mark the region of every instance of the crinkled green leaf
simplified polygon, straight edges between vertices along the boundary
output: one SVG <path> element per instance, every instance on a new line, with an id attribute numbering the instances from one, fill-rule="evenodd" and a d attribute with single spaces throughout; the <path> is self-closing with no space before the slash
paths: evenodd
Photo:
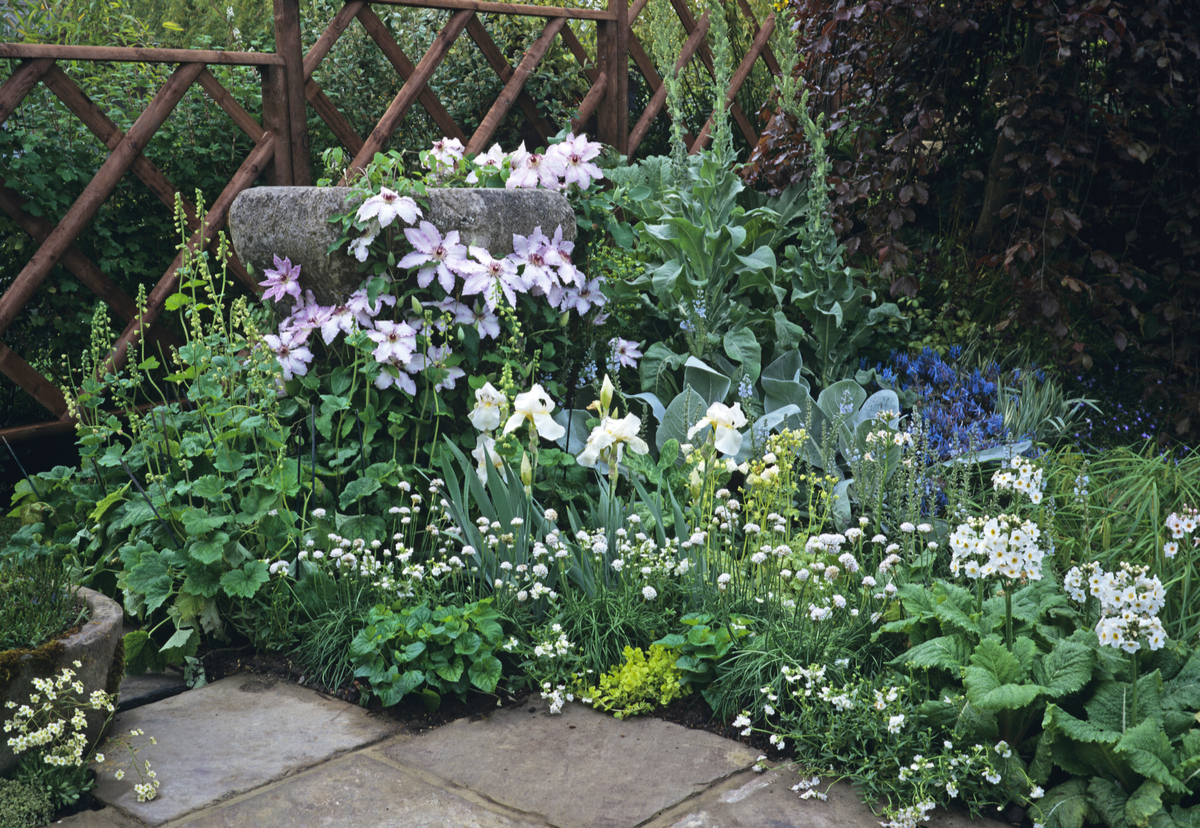
<path id="1" fill-rule="evenodd" d="M 222 576 L 221 585 L 227 595 L 234 597 L 249 598 L 256 594 L 258 590 L 269 578 L 269 569 L 267 564 L 259 560 L 252 560 L 244 563 L 242 568 L 229 571 Z"/>
<path id="2" fill-rule="evenodd" d="M 1122 734 L 1118 731 L 1108 729 L 1097 725 L 1092 722 L 1079 719 L 1054 704 L 1048 704 L 1043 721 L 1043 726 L 1046 730 L 1058 732 L 1075 741 L 1111 745 L 1115 745 Z"/>
<path id="3" fill-rule="evenodd" d="M 1072 779 L 1049 790 L 1043 798 L 1033 803 L 1030 810 L 1030 817 L 1036 822 L 1048 828 L 1082 828 L 1088 812 L 1088 795 L 1086 779 Z"/>
<path id="4" fill-rule="evenodd" d="M 378 491 L 382 488 L 380 481 L 372 477 L 360 477 L 349 482 L 343 489 L 339 497 L 339 504 L 342 509 L 347 509 L 354 503 Z"/>
<path id="5" fill-rule="evenodd" d="M 169 566 L 163 555 L 156 553 L 143 554 L 139 564 L 128 572 L 125 581 L 126 589 L 144 595 L 146 612 L 152 612 L 162 605 L 170 594 L 173 581 L 169 571 Z"/>
<path id="6" fill-rule="evenodd" d="M 940 668 L 957 675 L 966 664 L 971 654 L 970 645 L 959 637 L 947 635 L 931 639 L 915 646 L 893 659 L 890 664 L 894 666 L 906 665 L 927 668 Z"/>
<path id="7" fill-rule="evenodd" d="M 228 522 L 228 516 L 223 514 L 211 514 L 206 510 L 194 508 L 184 512 L 180 518 L 188 535 L 195 537 L 205 535 L 212 530 L 220 528 Z"/>
<path id="8" fill-rule="evenodd" d="M 1033 674 L 1036 681 L 1046 687 L 1049 696 L 1056 699 L 1069 694 L 1077 692 L 1090 680 L 1096 661 L 1095 650 L 1082 644 L 1065 639 L 1057 642 L 1050 652 L 1036 661 Z"/>
<path id="9" fill-rule="evenodd" d="M 198 563 L 206 565 L 215 563 L 223 558 L 225 546 L 230 538 L 226 532 L 218 531 L 211 536 L 193 541 L 187 549 L 189 557 Z"/>
<path id="10" fill-rule="evenodd" d="M 1136 726 L 1127 730 L 1116 745 L 1116 752 L 1123 757 L 1133 769 L 1146 778 L 1162 784 L 1165 788 L 1173 793 L 1184 794 L 1188 792 L 1187 786 L 1173 776 L 1169 768 L 1175 764 L 1174 754 L 1169 738 L 1163 733 L 1159 724 L 1152 719 L 1146 718 Z"/>
<path id="11" fill-rule="evenodd" d="M 1102 777 L 1092 777 L 1088 786 L 1088 793 L 1092 806 L 1108 828 L 1131 828 L 1126 820 L 1125 809 L 1129 796 L 1115 783 Z"/>
<path id="12" fill-rule="evenodd" d="M 1163 785 L 1153 780 L 1147 780 L 1130 796 L 1125 805 L 1125 817 L 1128 824 L 1134 828 L 1145 828 L 1149 823 L 1151 817 L 1162 809 L 1162 799 Z"/>
<path id="13" fill-rule="evenodd" d="M 489 653 L 474 660 L 469 669 L 470 680 L 473 685 L 484 692 L 489 693 L 493 692 L 502 675 L 502 664 L 499 659 Z"/>

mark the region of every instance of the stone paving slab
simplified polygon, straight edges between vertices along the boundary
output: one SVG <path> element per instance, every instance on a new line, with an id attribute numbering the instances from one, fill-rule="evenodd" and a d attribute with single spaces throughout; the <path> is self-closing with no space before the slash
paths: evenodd
<path id="1" fill-rule="evenodd" d="M 369 715 L 365 710 L 289 683 L 276 683 L 258 676 L 236 675 L 177 696 L 116 715 L 114 729 L 117 734 L 140 728 L 157 739 L 157 745 L 145 747 L 137 759 L 150 761 L 161 784 L 158 799 L 138 804 L 133 788 L 136 778 L 125 750 L 104 749 L 109 761 L 98 768 L 97 798 L 154 827 L 192 811 L 297 772 L 349 750 L 379 741 L 396 730 L 396 723 Z M 127 772 L 123 781 L 114 780 L 113 772 L 123 766 Z"/>
<path id="2" fill-rule="evenodd" d="M 550 828 L 541 820 L 506 813 L 467 792 L 448 791 L 431 786 L 391 764 L 361 752 L 329 762 L 313 770 L 223 804 L 186 821 L 187 828 L 381 828 Z"/>
<path id="3" fill-rule="evenodd" d="M 826 801 L 815 799 L 803 800 L 792 788 L 801 778 L 789 768 L 774 768 L 761 773 L 748 771 L 735 776 L 698 797 L 662 814 L 647 824 L 645 828 L 873 828 L 885 820 L 872 812 L 848 783 L 823 784 L 817 788 L 828 796 Z M 940 810 L 930 814 L 930 821 L 924 825 L 940 828 L 1012 828 L 1006 824 L 990 820 L 969 820 L 968 815 Z"/>
<path id="4" fill-rule="evenodd" d="M 140 675 L 125 676 L 120 685 L 118 709 L 121 712 L 165 699 L 185 692 L 188 688 L 182 675 L 170 671 L 160 673 L 148 673 Z"/>
<path id="5" fill-rule="evenodd" d="M 474 721 L 464 719 L 421 735 L 385 742 L 377 751 L 400 764 L 432 774 L 523 813 L 537 814 L 559 828 L 630 828 L 704 790 L 708 786 L 754 764 L 757 753 L 739 743 L 656 719 L 619 720 L 580 705 L 568 705 L 561 715 L 550 716 L 545 702 L 497 711 L 489 717 Z"/>
<path id="6" fill-rule="evenodd" d="M 61 825 L 70 828 L 141 828 L 141 824 L 123 816 L 113 808 L 106 808 L 100 811 L 84 811 L 74 814 L 56 822 L 52 825 Z"/>

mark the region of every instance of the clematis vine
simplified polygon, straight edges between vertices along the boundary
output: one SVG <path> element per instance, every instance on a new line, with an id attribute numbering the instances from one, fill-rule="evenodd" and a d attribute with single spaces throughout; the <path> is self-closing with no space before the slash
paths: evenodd
<path id="1" fill-rule="evenodd" d="M 422 265 L 416 277 L 419 287 L 428 288 L 436 274 L 439 283 L 447 294 L 453 293 L 456 271 L 461 270 L 466 261 L 467 248 L 459 242 L 459 231 L 450 231 L 444 238 L 436 227 L 428 221 L 422 221 L 418 229 L 409 228 L 405 230 L 405 236 L 415 249 L 400 260 L 398 267 L 407 268 Z"/>

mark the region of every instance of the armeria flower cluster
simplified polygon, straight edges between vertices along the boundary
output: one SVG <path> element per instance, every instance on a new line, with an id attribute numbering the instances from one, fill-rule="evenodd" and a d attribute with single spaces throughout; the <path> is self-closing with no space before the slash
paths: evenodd
<path id="1" fill-rule="evenodd" d="M 1171 560 L 1177 555 L 1181 548 L 1186 549 L 1189 545 L 1193 547 L 1200 547 L 1200 535 L 1193 537 L 1200 525 L 1200 511 L 1185 504 L 1180 512 L 1170 514 L 1166 520 L 1166 527 L 1171 533 L 1171 538 L 1163 544 L 1163 556 Z"/>
<path id="2" fill-rule="evenodd" d="M 1011 582 L 1041 579 L 1045 552 L 1039 544 L 1041 533 L 1036 523 L 1015 515 L 1002 514 L 996 517 L 969 518 L 967 522 L 958 526 L 950 538 L 952 557 L 950 566 L 952 574 L 974 579 L 998 577 Z"/>
<path id="3" fill-rule="evenodd" d="M 1101 617 L 1095 629 L 1101 644 L 1119 649 L 1131 654 L 1141 650 L 1143 640 L 1151 650 L 1158 650 L 1166 644 L 1167 636 L 1157 615 L 1165 604 L 1165 590 L 1157 576 L 1147 576 L 1148 567 L 1131 565 L 1124 562 L 1116 572 L 1106 572 L 1098 562 L 1072 568 L 1064 577 L 1064 586 L 1074 601 L 1084 604 L 1090 595 L 1099 601 Z"/>
<path id="4" fill-rule="evenodd" d="M 462 244 L 457 230 L 442 234 L 431 222 L 421 220 L 418 226 L 405 228 L 404 235 L 413 249 L 397 263 L 401 269 L 417 268 L 416 285 L 429 289 L 436 278 L 444 297 L 426 304 L 441 314 L 431 325 L 419 314 L 391 320 L 380 316 L 386 306 L 395 306 L 395 296 L 381 294 L 372 301 L 365 290 L 356 291 L 344 304 L 319 306 L 311 291 L 302 291 L 299 281 L 300 266 L 275 256 L 275 268 L 265 270 L 264 297 L 277 302 L 293 300 L 292 312 L 265 341 L 278 358 L 285 380 L 306 374 L 313 357 L 308 341 L 317 330 L 326 346 L 341 336 L 365 331 L 375 345 L 372 355 L 384 369 L 375 381 L 380 389 L 395 387 L 411 395 L 417 394 L 413 377 L 433 365 L 441 370 L 435 389 L 452 388 L 464 372 L 454 365 L 448 345 L 432 345 L 430 327 L 443 334 L 450 325 L 473 327 L 481 339 L 498 338 L 501 331 L 499 306 L 502 299 L 515 308 L 518 293 L 541 298 L 559 313 L 573 311 L 584 316 L 605 306 L 601 279 L 588 279 L 571 261 L 574 243 L 563 239 L 561 226 L 549 237 L 538 227 L 529 236 L 513 235 L 513 253 L 497 260 L 484 248 Z M 506 187 L 545 187 L 559 190 L 573 183 L 584 189 L 603 176 L 591 161 L 601 149 L 583 136 L 573 136 L 540 155 L 521 150 L 504 157 L 497 146 L 475 160 L 476 171 L 493 170 L 507 177 Z M 377 235 L 398 219 L 411 226 L 424 217 L 412 198 L 386 187 L 363 202 L 355 215 L 364 233 L 350 243 L 349 252 L 364 262 Z M 444 138 L 426 158 L 436 171 L 455 165 L 463 157 L 460 143 Z"/>

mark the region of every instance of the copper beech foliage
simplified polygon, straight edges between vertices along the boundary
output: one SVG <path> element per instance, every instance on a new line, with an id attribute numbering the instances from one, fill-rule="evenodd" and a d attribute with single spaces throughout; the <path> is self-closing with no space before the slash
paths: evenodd
<path id="1" fill-rule="evenodd" d="M 835 175 L 830 176 L 835 226 L 850 252 L 875 258 L 894 295 L 918 293 L 922 268 L 914 266 L 932 237 L 945 236 L 968 252 L 972 282 L 991 281 L 990 295 L 1007 297 L 997 327 L 1050 339 L 1065 359 L 1090 369 L 1093 354 L 1136 350 L 1150 389 L 1169 389 L 1178 435 L 1200 428 L 1200 323 L 1200 5 L 1192 0 L 950 0 L 946 2 L 790 0 L 789 8 L 810 104 L 829 117 Z M 803 131 L 776 112 L 754 152 L 745 175 L 758 187 L 776 191 L 805 176 L 808 163 Z"/>

